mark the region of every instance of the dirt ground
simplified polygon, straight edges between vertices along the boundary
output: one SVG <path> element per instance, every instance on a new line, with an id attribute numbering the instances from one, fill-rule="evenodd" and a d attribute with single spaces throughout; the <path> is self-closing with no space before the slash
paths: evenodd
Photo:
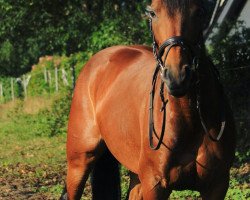
<path id="1" fill-rule="evenodd" d="M 17 163 L 16 165 L 0 166 L 0 200 L 58 200 L 62 191 L 64 184 L 66 173 L 66 164 L 62 163 L 57 165 L 50 166 L 46 165 L 32 166 L 32 167 L 26 164 Z M 91 191 L 89 182 L 87 182 L 86 187 L 84 193 L 84 200 L 88 200 L 91 199 Z"/>
<path id="2" fill-rule="evenodd" d="M 59 199 L 54 196 L 51 196 L 49 189 L 53 186 L 60 185 L 64 185 L 65 171 L 65 164 L 59 164 L 56 168 L 55 166 L 51 167 L 46 165 L 35 166 L 32 167 L 26 164 L 19 164 L 14 165 L 2 166 L 1 165 L 0 170 L 1 177 L 0 175 L 0 200 L 21 200 L 25 199 L 36 200 L 45 200 Z M 44 192 L 43 189 L 47 189 Z"/>
<path id="3" fill-rule="evenodd" d="M 32 166 L 25 164 L 19 163 L 15 165 L 1 166 L 0 169 L 0 200 L 55 200 L 59 199 L 64 183 L 66 171 L 66 167 L 65 163 L 61 163 L 56 165 L 50 166 L 43 164 L 36 166 Z M 246 164 L 239 168 L 233 168 L 231 172 L 232 176 L 238 180 L 242 181 L 241 186 L 240 186 L 242 190 L 249 188 L 250 183 L 249 180 L 250 164 Z M 89 183 L 87 185 L 84 196 L 84 200 L 87 200 L 91 198 L 90 193 L 91 193 Z"/>

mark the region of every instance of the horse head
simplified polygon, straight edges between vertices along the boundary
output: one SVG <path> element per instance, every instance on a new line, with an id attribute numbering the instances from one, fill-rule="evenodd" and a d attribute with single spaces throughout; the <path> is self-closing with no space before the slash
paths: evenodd
<path id="1" fill-rule="evenodd" d="M 168 92 L 170 95 L 177 97 L 186 95 L 195 79 L 194 76 L 198 65 L 197 61 L 202 50 L 203 44 L 203 31 L 205 15 L 205 12 L 202 1 L 198 0 L 152 0 L 152 5 L 147 7 L 147 15 L 149 16 L 151 29 L 154 41 L 154 53 L 158 63 L 161 67 L 162 80 L 166 83 Z"/>

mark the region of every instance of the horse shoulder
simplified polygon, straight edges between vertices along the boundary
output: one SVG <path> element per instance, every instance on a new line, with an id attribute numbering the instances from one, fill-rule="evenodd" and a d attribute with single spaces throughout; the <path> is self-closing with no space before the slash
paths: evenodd
<path id="1" fill-rule="evenodd" d="M 126 65 L 142 56 L 148 56 L 152 57 L 152 48 L 151 48 L 147 46 L 139 45 L 136 45 L 132 46 L 115 46 L 104 49 L 97 53 L 89 60 L 88 65 L 95 68 L 92 70 L 97 70 L 103 68 L 111 63 L 119 62 L 117 63 L 120 64 L 116 67 L 120 67 Z"/>
<path id="2" fill-rule="evenodd" d="M 147 62 L 152 61 L 152 66 L 154 66 L 153 62 L 154 62 L 152 54 L 152 49 L 149 47 L 136 45 L 138 46 L 115 46 L 107 48 L 99 52 L 93 56 L 86 64 L 80 74 L 78 80 L 82 85 L 84 81 L 84 83 L 90 87 L 90 91 L 96 92 L 101 91 L 101 93 L 105 93 L 106 90 L 112 86 L 119 77 L 120 75 L 127 76 L 129 82 L 132 74 L 138 73 L 138 71 L 143 70 L 144 67 L 147 68 L 143 63 Z"/>

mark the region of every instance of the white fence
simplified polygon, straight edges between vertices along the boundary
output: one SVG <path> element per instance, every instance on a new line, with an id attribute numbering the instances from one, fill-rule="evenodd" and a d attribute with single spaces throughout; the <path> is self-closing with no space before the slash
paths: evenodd
<path id="1" fill-rule="evenodd" d="M 36 88 L 28 87 L 32 80 L 34 83 L 36 80 L 40 83 L 42 82 L 46 85 L 48 89 L 47 93 L 56 93 L 60 91 L 61 89 L 66 88 L 73 88 L 75 83 L 75 70 L 73 66 L 70 70 L 66 70 L 63 68 L 57 68 L 56 66 L 54 70 L 53 70 L 45 68 L 41 71 L 35 72 L 35 71 L 31 73 L 22 75 L 21 77 L 15 78 L 8 78 L 0 79 L 0 103 L 6 102 L 8 101 L 15 100 L 15 98 L 22 96 L 26 99 L 29 95 L 29 90 L 34 91 L 36 90 Z M 40 89 L 44 86 L 39 86 L 41 87 Z"/>

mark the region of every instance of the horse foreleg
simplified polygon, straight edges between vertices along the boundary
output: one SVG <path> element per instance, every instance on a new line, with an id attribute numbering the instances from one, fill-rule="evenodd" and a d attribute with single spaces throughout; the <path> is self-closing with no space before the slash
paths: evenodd
<path id="1" fill-rule="evenodd" d="M 141 185 L 139 182 L 138 184 L 134 186 L 132 190 L 130 192 L 129 196 L 129 200 L 143 200 L 142 190 Z"/>
<path id="2" fill-rule="evenodd" d="M 211 186 L 200 192 L 202 197 L 202 200 L 223 200 L 225 198 L 229 185 L 229 175 L 228 175 L 223 178 L 220 176 L 218 176 L 218 180 L 217 180 L 211 184 Z"/>
<path id="3" fill-rule="evenodd" d="M 127 197 L 126 199 L 129 200 L 141 200 L 143 199 L 142 195 L 141 184 L 137 174 L 135 174 L 132 172 L 130 172 L 130 183 L 128 192 Z"/>
<path id="4" fill-rule="evenodd" d="M 172 191 L 168 188 L 168 184 L 166 179 L 160 176 L 155 176 L 151 174 L 151 176 L 150 177 L 150 173 L 145 172 L 146 176 L 142 177 L 140 177 L 141 181 L 141 188 L 142 192 L 143 200 L 164 200 L 168 199 Z"/>

